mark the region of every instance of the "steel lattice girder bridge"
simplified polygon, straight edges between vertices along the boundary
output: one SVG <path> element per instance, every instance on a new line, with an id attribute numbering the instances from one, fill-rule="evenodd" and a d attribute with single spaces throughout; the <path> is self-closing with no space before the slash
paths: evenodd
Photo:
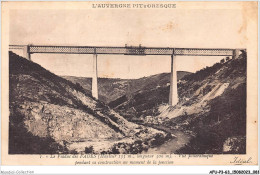
<path id="1" fill-rule="evenodd" d="M 240 50 L 247 50 L 245 49 L 241 49 L 219 48 L 179 48 L 157 47 L 149 47 L 135 46 L 115 47 L 103 46 L 105 47 L 97 46 L 57 46 L 35 45 L 9 45 L 9 50 L 23 49 L 23 56 L 29 60 L 31 60 L 31 54 L 37 53 L 56 54 L 94 54 L 93 61 L 93 72 L 94 70 L 92 81 L 92 96 L 98 99 L 97 78 L 97 54 L 109 54 L 132 55 L 142 56 L 149 55 L 171 55 L 171 78 L 170 89 L 169 104 L 174 105 L 178 103 L 177 80 L 176 59 L 174 59 L 174 56 L 232 56 L 232 58 L 238 58 Z"/>
<path id="2" fill-rule="evenodd" d="M 146 47 L 140 47 L 142 46 L 136 47 L 127 46 L 125 47 L 111 47 L 103 46 L 105 47 L 83 46 L 53 46 L 33 45 L 28 45 L 27 48 L 27 52 L 31 54 L 36 53 L 44 53 L 67 54 L 110 54 L 133 55 L 175 55 L 198 56 L 233 56 L 234 54 L 234 50 L 236 49 L 214 48 L 180 48 Z M 20 45 L 9 45 L 10 50 L 11 49 L 17 49 L 26 46 Z"/>

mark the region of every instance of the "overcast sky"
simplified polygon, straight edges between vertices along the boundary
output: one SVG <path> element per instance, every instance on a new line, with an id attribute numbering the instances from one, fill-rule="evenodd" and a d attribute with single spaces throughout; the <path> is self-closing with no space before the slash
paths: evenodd
<path id="1" fill-rule="evenodd" d="M 60 45 L 99 46 L 124 46 L 125 44 L 137 46 L 140 44 L 145 47 L 179 47 L 234 48 L 245 48 L 244 44 L 246 39 L 244 25 L 244 20 L 242 16 L 241 10 L 204 10 L 196 9 L 192 10 L 174 9 L 104 9 L 87 9 L 85 10 L 12 10 L 10 14 L 10 44 Z M 138 78 L 164 72 L 170 72 L 170 56 L 134 56 L 112 55 L 98 55 L 98 75 L 101 77 L 126 78 Z M 32 54 L 32 60 L 40 64 L 47 69 L 59 75 L 69 75 L 85 77 L 90 77 L 92 74 L 92 55 L 40 54 Z M 220 60 L 223 57 L 193 57 L 177 56 L 177 70 L 194 72 L 206 66 L 209 66 Z"/>

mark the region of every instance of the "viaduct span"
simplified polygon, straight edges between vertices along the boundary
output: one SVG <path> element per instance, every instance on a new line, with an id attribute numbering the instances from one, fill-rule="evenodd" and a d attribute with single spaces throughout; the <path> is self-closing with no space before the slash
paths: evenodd
<path id="1" fill-rule="evenodd" d="M 177 81 L 176 56 L 232 56 L 233 59 L 238 57 L 240 51 L 245 49 L 216 48 L 179 48 L 157 47 L 142 47 L 141 45 L 136 47 L 130 46 L 125 45 L 125 47 L 93 46 L 57 46 L 35 45 L 9 45 L 9 50 L 17 50 L 15 49 L 23 50 L 23 55 L 26 59 L 31 60 L 31 54 L 37 53 L 48 54 L 93 54 L 93 66 L 92 89 L 92 96 L 98 99 L 97 72 L 98 72 L 97 67 L 97 55 L 104 54 L 110 54 L 133 55 L 137 55 L 141 56 L 150 55 L 167 55 L 171 56 L 171 75 L 170 84 L 169 105 L 175 106 L 178 102 Z"/>

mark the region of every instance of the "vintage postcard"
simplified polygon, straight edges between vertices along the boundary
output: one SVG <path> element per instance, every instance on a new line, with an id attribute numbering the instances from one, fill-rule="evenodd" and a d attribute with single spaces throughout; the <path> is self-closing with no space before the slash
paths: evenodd
<path id="1" fill-rule="evenodd" d="M 2 165 L 258 165 L 258 131 L 257 95 L 258 84 L 257 51 L 258 2 L 97 2 L 92 2 L 2 2 L 2 111 L 1 117 L 2 134 L 1 139 L 2 145 Z"/>

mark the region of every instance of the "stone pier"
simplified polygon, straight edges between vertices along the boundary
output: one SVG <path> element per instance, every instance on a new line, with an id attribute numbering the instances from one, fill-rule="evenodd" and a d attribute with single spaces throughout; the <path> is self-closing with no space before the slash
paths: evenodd
<path id="1" fill-rule="evenodd" d="M 29 46 L 27 45 L 25 46 L 24 46 L 23 50 L 23 54 L 24 58 L 25 58 L 30 61 L 31 61 L 31 56 L 29 50 Z"/>
<path id="2" fill-rule="evenodd" d="M 177 84 L 177 78 L 176 61 L 176 57 L 175 55 L 171 55 L 171 72 L 170 87 L 169 104 L 169 105 L 173 106 L 177 104 L 178 103 L 178 99 Z"/>
<path id="3" fill-rule="evenodd" d="M 238 58 L 240 53 L 240 49 L 235 49 L 234 48 L 233 53 L 232 59 L 234 59 Z"/>
<path id="4" fill-rule="evenodd" d="M 97 54 L 94 54 L 93 57 L 93 69 L 92 84 L 92 96 L 96 98 L 97 100 L 98 98 L 98 92 L 97 77 L 98 77 L 97 72 Z"/>

